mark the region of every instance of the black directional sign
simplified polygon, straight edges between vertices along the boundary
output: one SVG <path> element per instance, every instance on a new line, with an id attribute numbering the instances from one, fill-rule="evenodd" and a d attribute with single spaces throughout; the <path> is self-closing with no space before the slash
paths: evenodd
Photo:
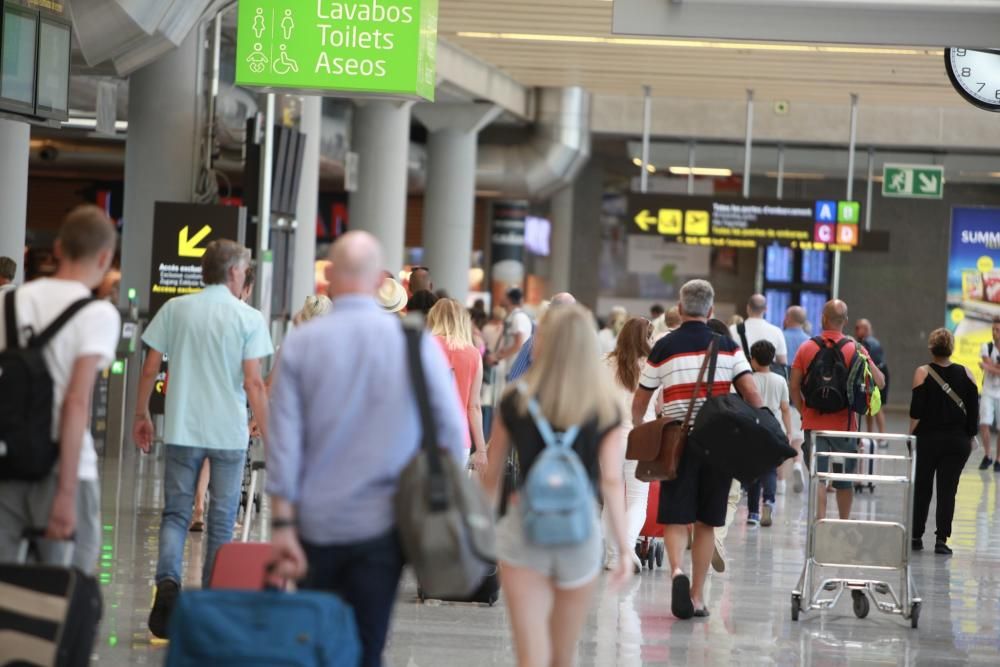
<path id="1" fill-rule="evenodd" d="M 151 318 L 167 300 L 176 296 L 197 292 L 203 289 L 201 270 L 201 259 L 208 244 L 215 239 L 228 239 L 243 243 L 245 231 L 245 209 L 237 207 L 166 202 L 156 202 L 154 211 L 153 238 L 150 272 L 150 295 L 149 312 Z"/>

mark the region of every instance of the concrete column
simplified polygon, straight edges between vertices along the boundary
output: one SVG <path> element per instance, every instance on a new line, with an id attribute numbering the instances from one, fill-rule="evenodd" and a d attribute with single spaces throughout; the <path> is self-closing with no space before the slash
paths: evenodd
<path id="1" fill-rule="evenodd" d="M 193 30 L 181 45 L 158 60 L 132 74 L 129 81 L 129 128 L 126 142 L 124 196 L 124 223 L 122 243 L 122 276 L 120 301 L 124 306 L 128 288 L 136 287 L 142 308 L 149 304 L 151 245 L 154 205 L 156 201 L 192 202 L 196 174 L 199 82 L 198 57 L 199 47 L 198 30 Z"/>
<path id="2" fill-rule="evenodd" d="M 30 143 L 30 126 L 26 123 L 4 119 L 0 119 L 0 199 L 3 203 L 3 214 L 0 218 L 0 255 L 12 258 L 17 264 L 16 284 L 22 284 L 24 276 L 24 253 L 26 226 L 27 192 Z"/>
<path id="3" fill-rule="evenodd" d="M 358 189 L 349 196 L 349 229 L 364 230 L 374 235 L 383 245 L 385 268 L 395 274 L 402 268 L 405 237 L 408 157 L 410 130 L 410 110 L 413 102 L 373 101 L 358 102 L 354 116 L 352 134 L 352 150 L 359 154 Z"/>
<path id="4" fill-rule="evenodd" d="M 601 230 L 601 213 L 604 184 L 604 170 L 598 161 L 592 160 L 579 173 L 572 187 L 573 197 L 573 236 L 570 290 L 579 302 L 591 308 L 596 308 L 600 288 L 598 271 L 604 246 Z"/>
<path id="5" fill-rule="evenodd" d="M 573 227 L 574 213 L 574 191 L 572 185 L 559 191 L 551 198 L 551 209 L 552 227 L 550 249 L 550 273 L 549 288 L 551 294 L 570 291 L 571 280 Z"/>
<path id="6" fill-rule="evenodd" d="M 306 297 L 315 292 L 315 280 L 314 267 L 316 248 L 316 221 L 318 209 L 319 177 L 319 163 L 322 127 L 322 98 L 317 96 L 302 97 L 300 131 L 306 135 L 306 142 L 303 158 L 296 212 L 297 228 L 294 241 L 293 254 L 291 302 L 290 306 L 293 313 L 301 307 Z"/>
<path id="7" fill-rule="evenodd" d="M 415 106 L 414 115 L 430 132 L 428 140 L 428 169 L 424 200 L 423 223 L 424 264 L 431 269 L 436 288 L 443 288 L 454 298 L 464 303 L 468 294 L 469 276 L 474 220 L 478 132 L 501 113 L 501 108 L 490 104 L 431 104 Z"/>

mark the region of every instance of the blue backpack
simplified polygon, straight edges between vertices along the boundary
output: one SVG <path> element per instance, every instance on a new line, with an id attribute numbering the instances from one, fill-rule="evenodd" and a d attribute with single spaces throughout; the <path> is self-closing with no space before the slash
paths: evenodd
<path id="1" fill-rule="evenodd" d="M 522 524 L 525 535 L 531 543 L 541 546 L 563 546 L 580 544 L 589 538 L 593 529 L 595 509 L 592 485 L 586 470 L 572 446 L 579 432 L 579 426 L 575 426 L 557 435 L 541 412 L 536 399 L 528 398 L 528 409 L 545 444 L 544 449 L 535 460 L 520 490 L 520 501 Z"/>

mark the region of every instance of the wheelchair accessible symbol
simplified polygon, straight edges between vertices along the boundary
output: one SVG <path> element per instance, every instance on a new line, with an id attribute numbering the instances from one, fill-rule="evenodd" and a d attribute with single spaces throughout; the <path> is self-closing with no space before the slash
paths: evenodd
<path id="1" fill-rule="evenodd" d="M 288 56 L 286 45 L 282 44 L 279 48 L 280 52 L 279 56 L 272 65 L 272 70 L 279 75 L 284 75 L 290 72 L 299 73 L 299 66 L 295 60 Z"/>

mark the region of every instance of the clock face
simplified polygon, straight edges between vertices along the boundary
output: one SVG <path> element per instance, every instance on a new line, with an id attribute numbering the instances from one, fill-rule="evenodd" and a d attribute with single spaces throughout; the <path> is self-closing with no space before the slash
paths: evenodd
<path id="1" fill-rule="evenodd" d="M 947 48 L 945 52 L 946 69 L 954 87 L 969 102 L 983 109 L 1000 112 L 1000 51 L 990 51 L 959 48 Z"/>

